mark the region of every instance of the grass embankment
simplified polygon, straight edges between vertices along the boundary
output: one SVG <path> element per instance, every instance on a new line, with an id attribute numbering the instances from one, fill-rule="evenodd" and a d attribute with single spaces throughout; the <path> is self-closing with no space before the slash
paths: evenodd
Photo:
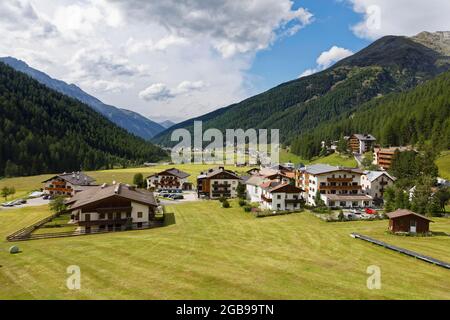
<path id="1" fill-rule="evenodd" d="M 385 234 L 387 221 L 335 223 L 326 223 L 306 212 L 270 218 L 255 218 L 251 213 L 245 213 L 233 200 L 231 209 L 223 209 L 217 201 L 203 201 L 169 206 L 166 212 L 173 212 L 176 223 L 164 228 L 78 237 L 19 242 L 22 253 L 15 255 L 7 254 L 7 248 L 12 245 L 3 240 L 6 235 L 49 214 L 46 208 L 34 208 L 6 210 L 0 214 L 0 299 L 38 299 L 177 299 L 450 299 L 450 282 L 449 271 L 349 237 L 351 231 L 377 237 L 390 243 L 421 252 L 443 260 L 450 260 L 450 237 L 414 238 L 395 237 Z M 67 268 L 70 264 L 81 267 L 81 290 L 73 291 L 66 289 Z M 369 290 L 366 286 L 367 266 L 378 265 L 381 269 L 382 290 Z M 450 219 L 437 219 L 431 227 L 436 231 L 450 232 Z"/>
<path id="2" fill-rule="evenodd" d="M 436 161 L 436 165 L 438 166 L 439 172 L 439 176 L 445 179 L 450 180 L 450 151 L 444 151 L 446 152 L 442 152 L 440 156 L 438 157 Z"/>

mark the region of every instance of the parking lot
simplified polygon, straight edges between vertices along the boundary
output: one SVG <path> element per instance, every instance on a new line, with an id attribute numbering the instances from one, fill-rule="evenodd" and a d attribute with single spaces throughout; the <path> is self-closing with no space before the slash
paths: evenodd
<path id="1" fill-rule="evenodd" d="M 185 191 L 179 195 L 183 195 L 184 199 L 182 199 L 174 200 L 162 197 L 162 194 L 155 192 L 155 195 L 159 200 L 162 205 L 170 205 L 180 203 L 190 202 L 197 201 L 199 200 L 195 191 Z"/>
<path id="2" fill-rule="evenodd" d="M 26 207 L 37 206 L 41 206 L 49 203 L 49 200 L 45 200 L 41 197 L 37 198 L 27 199 L 27 203 L 19 205 L 17 205 L 9 207 L 5 207 L 1 206 L 0 209 L 0 210 L 4 210 L 20 208 Z"/>

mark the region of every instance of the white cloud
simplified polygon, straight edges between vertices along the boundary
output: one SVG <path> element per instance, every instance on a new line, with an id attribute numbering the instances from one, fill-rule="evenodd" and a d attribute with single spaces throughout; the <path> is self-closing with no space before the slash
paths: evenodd
<path id="1" fill-rule="evenodd" d="M 2 37 L 0 44 L 0 56 L 11 56 L 24 60 L 31 66 L 46 72 L 51 76 L 75 84 L 109 104 L 131 109 L 151 118 L 170 118 L 177 121 L 206 113 L 248 97 L 252 92 L 247 84 L 247 73 L 257 52 L 268 48 L 279 39 L 291 36 L 313 21 L 313 15 L 303 8 L 294 8 L 292 0 L 250 0 L 234 1 L 218 0 L 210 1 L 180 0 L 154 1 L 122 0 L 9 0 L 0 2 L 0 30 Z"/>
<path id="2" fill-rule="evenodd" d="M 318 57 L 316 61 L 319 66 L 321 69 L 325 69 L 337 62 L 353 54 L 353 52 L 347 49 L 335 46 L 333 46 L 330 50 L 320 53 L 322 54 Z"/>
<path id="3" fill-rule="evenodd" d="M 144 100 L 150 101 L 153 100 L 161 101 L 169 99 L 175 97 L 167 87 L 165 84 L 161 83 L 155 83 L 148 87 L 144 90 L 139 93 L 139 97 Z"/>
<path id="4" fill-rule="evenodd" d="M 299 77 L 299 78 L 308 76 L 328 68 L 335 63 L 349 56 L 353 55 L 352 51 L 341 47 L 333 46 L 327 51 L 322 52 L 319 56 L 316 61 L 317 67 L 310 69 L 305 70 Z"/>
<path id="5" fill-rule="evenodd" d="M 353 32 L 359 37 L 373 40 L 385 35 L 401 35 L 410 36 L 415 35 L 423 31 L 428 31 L 432 32 L 439 31 L 446 31 L 450 30 L 450 21 L 449 17 L 450 7 L 450 1 L 446 0 L 394 0 L 344 0 L 351 4 L 354 11 L 362 15 L 362 21 L 352 27 Z"/>
<path id="6" fill-rule="evenodd" d="M 223 57 L 230 57 L 236 54 L 250 52 L 267 48 L 276 38 L 277 32 L 286 32 L 292 34 L 313 21 L 313 15 L 303 7 L 293 11 L 291 2 L 287 0 L 229 1 L 225 0 L 207 1 L 182 1 L 174 0 L 158 1 L 136 0 L 112 0 L 120 5 L 132 16 L 140 20 L 155 20 L 166 28 L 172 33 L 183 38 L 191 38 L 208 37 L 213 47 L 221 53 Z"/>
<path id="7" fill-rule="evenodd" d="M 159 83 L 153 84 L 145 89 L 139 93 L 139 97 L 144 100 L 149 101 L 153 100 L 162 101 L 168 100 L 176 97 L 180 95 L 186 95 L 202 89 L 206 86 L 202 81 L 193 81 L 195 82 L 187 81 L 183 81 L 177 85 L 175 89 L 169 89 L 164 83 Z"/>

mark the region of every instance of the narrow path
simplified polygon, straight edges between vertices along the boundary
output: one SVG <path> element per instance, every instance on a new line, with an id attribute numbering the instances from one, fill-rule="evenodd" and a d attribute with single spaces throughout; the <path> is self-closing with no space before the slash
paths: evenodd
<path id="1" fill-rule="evenodd" d="M 450 269 L 450 263 L 445 262 L 428 256 L 422 255 L 422 254 L 395 246 L 389 244 L 357 233 L 351 233 L 350 236 L 356 239 L 364 240 L 369 242 L 386 248 L 406 255 L 410 256 L 435 265 L 448 269 Z"/>

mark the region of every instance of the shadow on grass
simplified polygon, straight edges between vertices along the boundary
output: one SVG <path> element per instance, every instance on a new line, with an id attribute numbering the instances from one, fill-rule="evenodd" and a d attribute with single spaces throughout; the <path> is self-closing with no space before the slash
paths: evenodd
<path id="1" fill-rule="evenodd" d="M 176 220 L 175 215 L 174 213 L 164 213 L 164 223 L 163 225 L 164 227 L 176 224 Z"/>

